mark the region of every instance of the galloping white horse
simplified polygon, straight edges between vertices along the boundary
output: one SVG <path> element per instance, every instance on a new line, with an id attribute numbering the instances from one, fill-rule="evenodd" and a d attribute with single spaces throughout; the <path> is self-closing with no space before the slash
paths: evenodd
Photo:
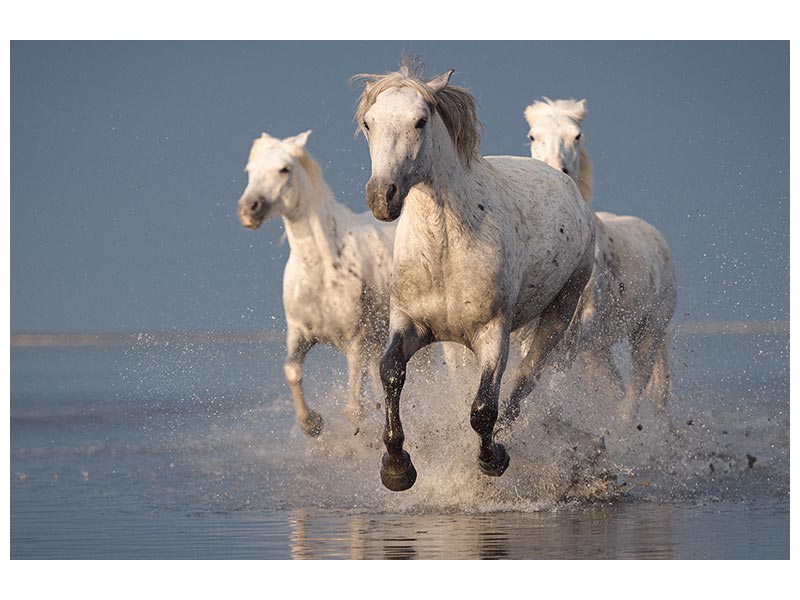
<path id="1" fill-rule="evenodd" d="M 581 345 L 588 353 L 591 370 L 614 399 L 622 402 L 621 417 L 628 423 L 637 411 L 639 397 L 650 381 L 653 401 L 658 410 L 664 407 L 669 389 L 669 351 L 667 328 L 676 307 L 677 285 L 675 267 L 667 242 L 656 228 L 639 218 L 598 211 L 594 271 L 581 300 L 582 337 Z M 527 106 L 524 115 L 530 127 L 531 156 L 567 174 L 576 181 L 587 204 L 591 201 L 593 188 L 592 167 L 584 147 L 580 126 L 587 113 L 586 101 L 544 99 Z M 626 389 L 613 361 L 612 346 L 625 337 L 629 340 L 631 352 L 630 376 Z"/>
<path id="2" fill-rule="evenodd" d="M 318 436 L 323 426 L 323 419 L 306 405 L 301 386 L 303 361 L 308 351 L 317 343 L 327 343 L 339 349 L 347 358 L 349 394 L 347 409 L 348 416 L 354 424 L 359 416 L 363 382 L 369 372 L 378 383 L 378 361 L 385 346 L 388 330 L 388 291 L 391 272 L 394 226 L 376 223 L 369 213 L 357 215 L 336 201 L 324 179 L 320 167 L 305 149 L 310 130 L 295 136 L 280 140 L 264 134 L 253 143 L 246 169 L 250 180 L 238 204 L 238 214 L 242 225 L 255 230 L 266 220 L 276 215 L 282 216 L 291 251 L 284 271 L 283 298 L 287 327 L 287 358 L 284 365 L 284 373 L 293 395 L 297 422 L 308 436 Z"/>
<path id="3" fill-rule="evenodd" d="M 382 221 L 399 220 L 394 249 L 394 267 L 390 295 L 390 341 L 379 366 L 386 397 L 385 447 L 381 471 L 382 483 L 395 492 L 411 488 L 417 473 L 403 445 L 405 439 L 398 407 L 408 361 L 419 349 L 435 341 L 455 341 L 474 351 L 482 375 L 470 414 L 470 424 L 480 437 L 479 467 L 487 475 L 500 476 L 510 463 L 504 446 L 493 441 L 501 380 L 507 361 L 510 332 L 537 321 L 531 346 L 514 375 L 512 399 L 529 394 L 546 358 L 570 325 L 581 293 L 591 273 L 594 250 L 594 219 L 572 179 L 534 159 L 515 157 L 480 157 L 479 150 L 480 128 L 473 98 L 465 89 L 448 84 L 452 69 L 426 83 L 414 64 L 404 63 L 396 73 L 360 76 L 365 82 L 355 117 L 368 142 L 372 165 L 371 177 L 366 186 L 366 200 L 374 215 Z"/>

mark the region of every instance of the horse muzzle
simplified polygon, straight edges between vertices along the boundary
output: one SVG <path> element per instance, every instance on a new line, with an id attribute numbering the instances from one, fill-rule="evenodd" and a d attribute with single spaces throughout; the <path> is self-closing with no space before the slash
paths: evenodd
<path id="1" fill-rule="evenodd" d="M 396 184 L 392 183 L 387 184 L 371 178 L 366 187 L 365 191 L 367 204 L 375 217 L 382 221 L 394 221 L 399 217 L 402 209 L 404 193 L 402 195 Z"/>
<path id="2" fill-rule="evenodd" d="M 254 230 L 258 229 L 266 217 L 269 207 L 265 199 L 260 197 L 242 196 L 238 202 L 237 211 L 238 216 L 241 223 L 244 227 Z"/>

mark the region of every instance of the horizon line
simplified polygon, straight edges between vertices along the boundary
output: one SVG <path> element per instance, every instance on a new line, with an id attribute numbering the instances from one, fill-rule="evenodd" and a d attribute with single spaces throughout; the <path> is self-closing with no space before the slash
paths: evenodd
<path id="1" fill-rule="evenodd" d="M 229 330 L 188 330 L 182 331 L 71 333 L 52 332 L 48 333 L 10 333 L 10 347 L 71 347 L 129 345 L 172 342 L 191 343 L 203 343 L 284 342 L 286 334 L 284 330 L 233 331 Z M 674 335 L 719 334 L 790 334 L 790 321 L 709 321 L 707 322 L 689 322 L 671 325 L 670 329 Z"/>

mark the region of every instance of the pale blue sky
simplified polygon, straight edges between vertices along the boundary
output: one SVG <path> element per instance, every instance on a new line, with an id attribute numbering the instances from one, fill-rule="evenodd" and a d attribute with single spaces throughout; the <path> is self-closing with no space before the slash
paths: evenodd
<path id="1" fill-rule="evenodd" d="M 363 139 L 354 137 L 353 111 L 358 93 L 347 81 L 355 73 L 394 70 L 403 51 L 422 55 L 432 76 L 448 68 L 457 69 L 452 81 L 473 91 L 485 129 L 482 153 L 528 155 L 524 107 L 538 96 L 587 98 L 590 111 L 584 129 L 587 148 L 595 166 L 595 209 L 637 215 L 658 226 L 674 249 L 680 283 L 677 321 L 789 319 L 789 43 L 781 42 L 11 42 L 11 331 L 123 331 L 282 328 L 281 277 L 288 251 L 279 220 L 254 233 L 239 226 L 234 206 L 246 182 L 243 168 L 252 139 L 264 131 L 281 137 L 312 129 L 309 147 L 339 199 L 358 212 L 366 209 L 362 190 L 369 176 L 369 156 Z"/>

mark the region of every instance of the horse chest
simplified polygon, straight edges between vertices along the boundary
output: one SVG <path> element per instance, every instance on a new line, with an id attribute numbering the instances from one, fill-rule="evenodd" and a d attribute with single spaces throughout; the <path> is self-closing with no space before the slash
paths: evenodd
<path id="1" fill-rule="evenodd" d="M 483 272 L 479 266 L 469 269 L 439 255 L 435 261 L 421 255 L 413 259 L 399 260 L 395 257 L 395 268 L 392 281 L 392 305 L 397 307 L 416 322 L 423 324 L 431 330 L 437 339 L 459 341 L 470 338 L 481 326 L 493 318 L 499 309 L 499 286 L 494 277 Z"/>

